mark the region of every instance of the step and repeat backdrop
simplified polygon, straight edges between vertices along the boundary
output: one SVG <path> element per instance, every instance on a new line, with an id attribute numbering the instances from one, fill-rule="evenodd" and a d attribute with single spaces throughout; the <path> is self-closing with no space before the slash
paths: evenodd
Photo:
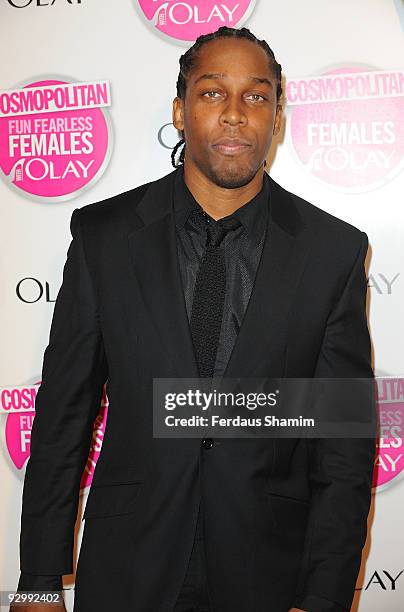
<path id="1" fill-rule="evenodd" d="M 0 304 L 1 320 L 0 417 L 0 485 L 2 508 L 0 515 L 0 585 L 3 590 L 16 588 L 19 574 L 19 528 L 24 471 L 30 451 L 30 436 L 44 352 L 70 238 L 69 221 L 73 210 L 160 177 L 172 170 L 170 154 L 179 137 L 170 120 L 180 56 L 199 34 L 212 31 L 223 25 L 248 27 L 260 38 L 266 39 L 284 68 L 286 97 L 283 128 L 268 158 L 270 173 L 280 184 L 334 215 L 352 223 L 368 234 L 370 245 L 367 264 L 368 282 L 368 312 L 377 380 L 381 430 L 375 461 L 374 484 L 368 534 L 352 610 L 361 612 L 404 611 L 404 452 L 402 443 L 404 420 L 404 360 L 403 356 L 404 240 L 404 5 L 402 0 L 229 0 L 217 3 L 212 0 L 0 0 Z M 104 394 L 82 480 L 77 532 L 76 559 L 82 535 L 80 520 L 107 425 L 108 399 Z M 73 609 L 74 575 L 63 578 L 67 607 Z"/>

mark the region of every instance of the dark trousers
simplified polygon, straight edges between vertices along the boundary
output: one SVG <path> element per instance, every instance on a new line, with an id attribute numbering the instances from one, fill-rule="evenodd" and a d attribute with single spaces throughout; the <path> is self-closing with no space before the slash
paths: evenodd
<path id="1" fill-rule="evenodd" d="M 183 584 L 173 612 L 210 612 L 206 573 L 206 563 L 204 551 L 204 545 L 202 527 L 201 510 L 200 508 L 197 524 L 192 552 Z"/>

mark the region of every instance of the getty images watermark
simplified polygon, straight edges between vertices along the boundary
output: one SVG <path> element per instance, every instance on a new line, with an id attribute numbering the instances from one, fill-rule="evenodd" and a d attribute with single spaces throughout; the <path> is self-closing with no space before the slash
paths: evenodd
<path id="1" fill-rule="evenodd" d="M 269 438 L 273 437 L 346 438 L 376 438 L 379 426 L 376 405 L 376 389 L 374 379 L 368 378 L 216 378 L 153 378 L 153 436 L 160 438 L 190 438 L 211 435 L 218 437 Z"/>

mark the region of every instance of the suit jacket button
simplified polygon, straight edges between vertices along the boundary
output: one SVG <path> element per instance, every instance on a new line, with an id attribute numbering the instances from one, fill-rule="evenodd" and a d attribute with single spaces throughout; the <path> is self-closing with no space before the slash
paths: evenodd
<path id="1" fill-rule="evenodd" d="M 202 447 L 207 450 L 212 448 L 214 444 L 213 440 L 210 438 L 206 438 L 202 439 Z"/>

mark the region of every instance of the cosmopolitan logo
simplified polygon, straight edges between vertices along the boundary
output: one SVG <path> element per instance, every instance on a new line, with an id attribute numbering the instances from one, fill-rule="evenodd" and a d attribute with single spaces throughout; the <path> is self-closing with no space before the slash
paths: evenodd
<path id="1" fill-rule="evenodd" d="M 2 388 L 0 391 L 0 417 L 5 419 L 5 425 L 3 431 L 3 435 L 5 439 L 5 446 L 2 442 L 2 447 L 5 447 L 9 458 L 15 468 L 19 471 L 23 468 L 29 456 L 32 425 L 34 418 L 35 404 L 39 383 L 32 385 L 27 385 L 23 386 Z"/>
<path id="2" fill-rule="evenodd" d="M 333 73 L 325 76 L 288 81 L 286 89 L 288 104 L 310 104 L 314 102 L 331 102 L 356 99 L 368 99 L 384 97 L 395 97 L 404 95 L 404 72 L 363 72 L 348 74 L 338 74 Z"/>
<path id="3" fill-rule="evenodd" d="M 404 71 L 379 72 L 365 72 L 352 68 L 336 70 L 319 77 L 289 80 L 286 87 L 287 104 L 291 107 L 290 139 L 298 159 L 309 173 L 324 182 L 347 192 L 363 192 L 379 187 L 401 171 L 404 165 L 404 108 L 403 104 L 404 88 Z"/>
<path id="4" fill-rule="evenodd" d="M 16 387 L 9 387 L 0 389 L 0 417 L 6 421 L 3 430 L 3 436 L 5 440 L 5 448 L 12 465 L 20 474 L 30 455 L 31 433 L 35 415 L 35 404 L 40 383 Z M 81 479 L 80 488 L 83 489 L 91 485 L 95 468 L 101 449 L 107 420 L 108 400 L 104 386 L 100 410 L 93 424 L 93 432 L 86 464 Z"/>
<path id="5" fill-rule="evenodd" d="M 81 0 L 47 0 L 7 0 L 9 5 L 15 8 L 25 8 L 29 6 L 43 7 L 46 6 L 52 6 L 56 4 L 80 5 L 82 3 Z"/>
<path id="6" fill-rule="evenodd" d="M 375 466 L 373 482 L 373 489 L 379 491 L 397 483 L 404 473 L 403 435 L 404 431 L 404 378 L 388 378 L 380 377 L 376 379 L 377 398 L 380 428 L 375 461 Z"/>
<path id="7" fill-rule="evenodd" d="M 166 0 L 135 0 L 135 5 L 146 23 L 152 26 L 154 30 L 174 40 L 187 42 L 196 40 L 198 36 L 212 32 L 222 26 L 234 27 L 242 25 L 250 16 L 255 6 L 255 0 L 229 0 L 218 3 L 212 0 L 190 0 L 186 1 Z"/>
<path id="8" fill-rule="evenodd" d="M 21 115 L 35 114 L 39 112 L 51 112 L 63 110 L 71 110 L 87 108 L 97 108 L 110 105 L 110 96 L 107 81 L 96 83 L 89 83 L 63 84 L 45 86 L 33 87 L 17 90 L 0 92 L 0 117 L 9 117 Z"/>
<path id="9" fill-rule="evenodd" d="M 112 140 L 110 124 L 106 109 L 110 104 L 110 95 L 108 81 L 89 83 L 67 83 L 63 81 L 48 80 L 35 82 L 21 89 L 0 92 L 0 140 L 4 145 L 0 150 L 0 167 L 8 184 L 22 193 L 43 201 L 67 200 L 76 196 L 100 177 L 108 164 Z"/>
<path id="10" fill-rule="evenodd" d="M 2 388 L 0 391 L 0 406 L 1 412 L 10 413 L 18 413 L 30 411 L 35 411 L 35 401 L 38 389 L 38 385 L 29 385 L 27 386 Z"/>

